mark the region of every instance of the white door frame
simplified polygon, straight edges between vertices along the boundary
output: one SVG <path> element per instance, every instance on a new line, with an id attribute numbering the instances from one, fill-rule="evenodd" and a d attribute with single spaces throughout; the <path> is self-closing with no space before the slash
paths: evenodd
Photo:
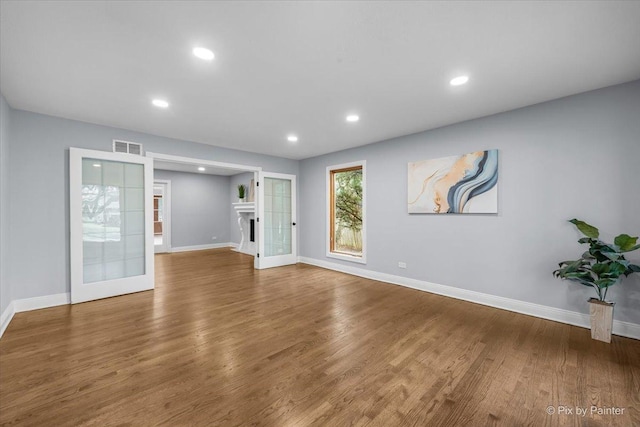
<path id="1" fill-rule="evenodd" d="M 258 188 L 258 195 L 257 199 L 259 200 L 256 217 L 258 221 L 258 235 L 260 236 L 257 247 L 258 249 L 258 255 L 256 258 L 256 269 L 262 269 L 275 267 L 294 264 L 297 262 L 297 200 L 296 175 L 279 173 L 265 172 L 260 171 L 258 180 L 261 184 Z M 265 187 L 264 182 L 265 178 L 285 179 L 291 181 L 291 219 L 292 223 L 291 232 L 291 254 L 273 256 L 265 257 L 264 223 L 265 212 L 264 211 L 264 191 Z"/>
<path id="2" fill-rule="evenodd" d="M 154 160 L 168 161 L 172 162 L 206 167 L 206 166 L 230 169 L 240 172 L 252 172 L 259 178 L 260 174 L 262 171 L 262 167 L 223 162 L 218 161 L 194 158 L 151 152 L 147 151 L 145 156 Z M 260 179 L 254 179 L 255 209 L 255 216 L 257 217 L 259 206 L 258 198 L 259 192 L 258 184 Z M 255 232 L 256 248 L 262 239 L 259 229 L 261 228 L 257 226 L 257 232 Z M 254 268 L 259 268 L 259 261 L 257 255 L 254 259 Z"/>
<path id="3" fill-rule="evenodd" d="M 71 303 L 76 303 L 146 290 L 154 289 L 153 204 L 153 164 L 152 160 L 142 156 L 130 154 L 91 150 L 71 147 L 69 150 L 70 156 L 69 166 L 70 184 L 69 200 L 70 206 L 70 259 Z M 145 274 L 141 275 L 97 282 L 84 285 L 83 246 L 82 195 L 82 162 L 83 158 L 129 163 L 142 164 L 144 168 L 144 202 L 145 214 L 144 218 L 145 230 Z"/>
<path id="4" fill-rule="evenodd" d="M 163 242 L 161 246 L 154 246 L 155 253 L 167 253 L 171 252 L 171 180 L 154 179 L 154 186 L 157 184 L 163 185 L 165 190 L 163 193 L 163 234 L 162 232 Z"/>
<path id="5" fill-rule="evenodd" d="M 155 160 L 159 160 L 201 166 L 209 166 L 237 170 L 240 172 L 258 172 L 262 171 L 262 167 L 253 166 L 222 162 L 217 161 L 193 158 L 158 153 L 150 152 L 146 152 L 146 156 Z"/>

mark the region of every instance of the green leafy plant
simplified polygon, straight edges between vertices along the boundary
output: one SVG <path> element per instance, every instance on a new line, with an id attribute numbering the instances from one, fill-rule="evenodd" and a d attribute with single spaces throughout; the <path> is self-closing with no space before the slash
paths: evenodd
<path id="1" fill-rule="evenodd" d="M 336 209 L 335 214 L 338 221 L 345 227 L 356 231 L 360 231 L 362 227 L 362 169 L 340 172 L 335 174 L 335 199 Z"/>
<path id="2" fill-rule="evenodd" d="M 241 184 L 237 186 L 238 192 L 238 196 L 240 199 L 244 199 L 245 195 L 246 187 L 243 185 Z"/>
<path id="3" fill-rule="evenodd" d="M 604 301 L 609 287 L 619 282 L 622 275 L 628 276 L 633 273 L 640 273 L 640 266 L 633 264 L 627 260 L 623 254 L 640 249 L 640 244 L 637 244 L 638 237 L 632 237 L 626 234 L 621 234 L 615 237 L 613 245 L 599 240 L 599 229 L 578 219 L 570 220 L 585 237 L 578 239 L 579 244 L 589 244 L 589 249 L 583 253 L 580 259 L 560 262 L 559 268 L 553 272 L 555 277 L 575 281 L 583 285 L 594 288 L 600 301 Z"/>
<path id="4" fill-rule="evenodd" d="M 334 173 L 335 211 L 336 227 L 334 231 L 335 245 L 339 250 L 349 252 L 361 253 L 362 249 L 362 239 L 363 213 L 362 202 L 363 204 L 362 169 L 357 169 L 338 172 Z"/>

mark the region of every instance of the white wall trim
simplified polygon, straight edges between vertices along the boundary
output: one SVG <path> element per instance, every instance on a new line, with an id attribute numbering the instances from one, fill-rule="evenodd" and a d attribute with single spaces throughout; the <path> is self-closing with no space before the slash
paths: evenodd
<path id="1" fill-rule="evenodd" d="M 394 284 L 449 297 L 550 320 L 585 328 L 589 328 L 589 315 L 572 311 L 511 299 L 414 279 L 366 270 L 350 266 L 345 266 L 327 261 L 304 257 L 298 257 L 298 262 L 383 282 Z M 0 339 L 16 313 L 70 304 L 70 292 L 16 300 L 10 303 L 0 317 Z M 628 322 L 614 320 L 613 329 L 613 334 L 640 340 L 640 325 Z M 186 251 L 225 247 L 234 247 L 233 242 L 220 244 L 205 245 L 177 248 Z"/>
<path id="2" fill-rule="evenodd" d="M 563 323 L 586 328 L 590 328 L 589 315 L 581 313 L 527 302 L 478 292 L 389 274 L 367 270 L 356 267 L 342 265 L 328 261 L 305 257 L 298 257 L 298 262 L 345 273 L 369 279 L 393 284 L 480 304 Z M 613 334 L 640 340 L 640 324 L 614 320 L 613 327 Z"/>
<path id="3" fill-rule="evenodd" d="M 235 252 L 241 253 L 255 257 L 255 253 L 254 253 L 250 251 L 244 251 L 239 249 L 240 245 L 237 243 L 231 242 L 230 244 L 229 242 L 229 247 Z"/>
<path id="4" fill-rule="evenodd" d="M 14 307 L 16 313 L 40 309 L 63 305 L 71 303 L 70 293 L 59 293 L 61 294 L 56 294 L 37 297 L 15 300 L 13 301 Z"/>
<path id="5" fill-rule="evenodd" d="M 258 172 L 262 170 L 262 167 L 238 164 L 202 159 L 192 158 L 152 152 L 146 152 L 146 157 L 150 157 L 157 160 L 171 161 L 171 162 L 203 166 L 209 166 L 249 172 Z"/>
<path id="6" fill-rule="evenodd" d="M 1 338 L 13 317 L 15 313 L 14 304 L 12 300 L 0 317 L 0 338 Z"/>
<path id="7" fill-rule="evenodd" d="M 16 313 L 52 307 L 62 305 L 70 304 L 71 300 L 70 293 L 59 293 L 61 294 L 56 294 L 30 298 L 14 300 L 9 305 L 0 318 L 0 336 L 1 338 L 13 317 Z"/>
<path id="8" fill-rule="evenodd" d="M 197 245 L 189 246 L 175 247 L 171 248 L 170 252 L 172 253 L 192 251 L 221 248 L 232 247 L 235 245 L 229 241 L 225 243 L 219 243 L 211 244 Z"/>

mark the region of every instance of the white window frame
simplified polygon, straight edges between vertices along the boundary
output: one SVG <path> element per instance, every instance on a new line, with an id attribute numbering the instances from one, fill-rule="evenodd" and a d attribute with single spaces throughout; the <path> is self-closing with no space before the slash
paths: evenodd
<path id="1" fill-rule="evenodd" d="M 367 200 L 366 169 L 366 161 L 362 160 L 353 162 L 329 166 L 326 169 L 326 228 L 325 232 L 326 240 L 326 257 L 363 264 L 367 264 L 367 211 L 366 204 Z M 344 169 L 358 166 L 362 168 L 362 185 L 363 189 L 362 196 L 362 207 L 363 211 L 362 226 L 362 256 L 355 256 L 344 254 L 331 252 L 331 243 L 330 239 L 331 223 L 331 171 L 338 169 Z"/>

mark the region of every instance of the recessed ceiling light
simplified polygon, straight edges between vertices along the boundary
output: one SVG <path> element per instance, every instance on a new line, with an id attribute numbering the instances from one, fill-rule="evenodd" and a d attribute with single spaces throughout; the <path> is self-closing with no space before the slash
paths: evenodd
<path id="1" fill-rule="evenodd" d="M 195 47 L 192 52 L 197 57 L 201 59 L 209 61 L 213 60 L 215 56 L 213 52 L 210 50 L 206 48 L 202 47 Z"/>
<path id="2" fill-rule="evenodd" d="M 95 163 L 94 162 L 93 167 L 97 167 L 97 168 L 101 167 L 101 164 L 97 163 Z"/>
<path id="3" fill-rule="evenodd" d="M 198 167 L 198 171 L 201 171 L 202 172 L 206 170 L 204 167 Z"/>
<path id="4" fill-rule="evenodd" d="M 346 121 L 349 122 L 355 122 L 359 121 L 359 116 L 354 114 L 346 116 Z"/>
<path id="5" fill-rule="evenodd" d="M 169 104 L 166 100 L 158 99 L 154 99 L 152 102 L 153 105 L 160 108 L 168 108 Z"/>
<path id="6" fill-rule="evenodd" d="M 461 76 L 456 77 L 451 80 L 450 81 L 450 85 L 455 86 L 457 86 L 462 85 L 467 83 L 469 79 L 469 77 L 465 75 L 461 75 Z"/>
<path id="7" fill-rule="evenodd" d="M 291 142 L 296 142 L 298 141 L 298 137 L 295 135 L 288 135 L 287 138 L 288 141 Z"/>

